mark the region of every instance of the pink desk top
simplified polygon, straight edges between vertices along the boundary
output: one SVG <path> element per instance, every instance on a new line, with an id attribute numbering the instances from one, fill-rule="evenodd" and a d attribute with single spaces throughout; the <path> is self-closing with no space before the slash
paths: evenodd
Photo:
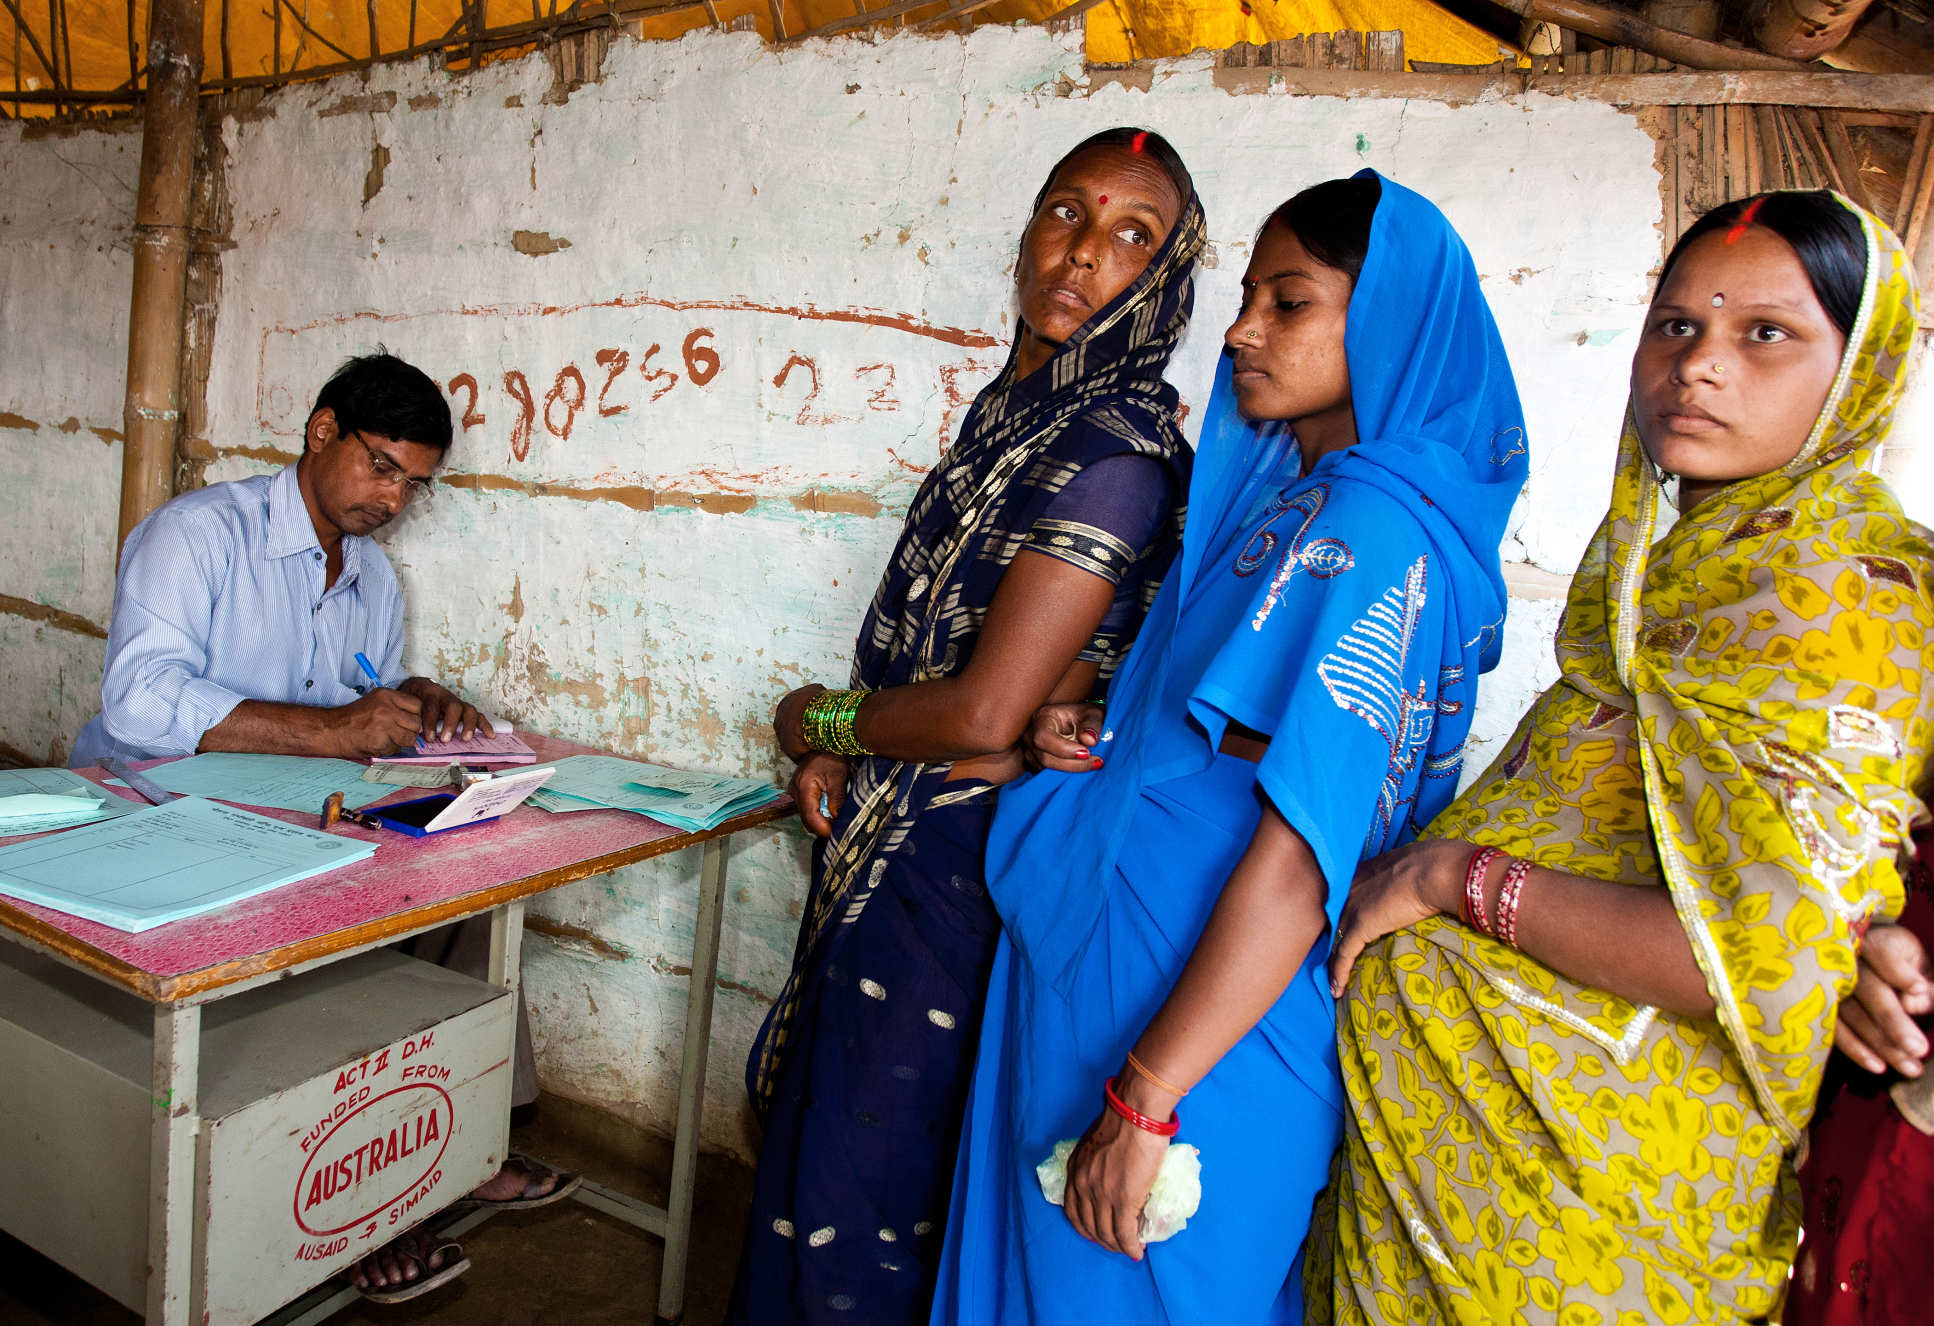
<path id="1" fill-rule="evenodd" d="M 556 815 L 525 804 L 497 821 L 424 839 L 342 823 L 334 831 L 377 843 L 375 856 L 205 914 L 132 934 L 25 902 L 0 898 L 0 926 L 82 965 L 108 981 L 156 1002 L 179 999 L 328 955 L 466 917 L 560 885 L 781 818 L 794 810 L 784 798 L 702 834 L 681 831 L 633 813 L 609 809 Z M 576 743 L 524 733 L 542 761 L 600 751 Z M 316 815 L 248 806 L 255 812 L 314 828 Z M 425 795 L 424 789 L 401 788 L 385 802 Z M 105 772 L 88 768 L 82 775 L 104 785 Z"/>

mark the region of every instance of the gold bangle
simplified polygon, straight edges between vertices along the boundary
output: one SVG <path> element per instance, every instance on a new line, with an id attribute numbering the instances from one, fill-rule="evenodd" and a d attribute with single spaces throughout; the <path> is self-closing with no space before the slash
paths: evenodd
<path id="1" fill-rule="evenodd" d="M 1177 1087 L 1158 1076 L 1148 1068 L 1130 1050 L 1126 1057 L 1127 1065 L 1151 1084 L 1178 1097 L 1186 1097 L 1189 1093 L 1188 1089 Z"/>

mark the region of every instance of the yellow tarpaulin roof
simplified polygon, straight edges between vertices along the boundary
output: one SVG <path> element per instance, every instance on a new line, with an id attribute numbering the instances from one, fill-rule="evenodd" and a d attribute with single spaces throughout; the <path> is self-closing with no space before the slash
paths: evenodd
<path id="1" fill-rule="evenodd" d="M 1402 30 L 1406 60 L 1469 65 L 1491 64 L 1516 54 L 1490 34 L 1425 0 L 1110 0 L 1089 12 L 1086 31 L 1087 57 L 1094 63 L 1123 63 L 1140 57 L 1181 55 L 1197 49 L 1222 50 L 1243 42 L 1258 43 L 1316 33 Z"/>
<path id="2" fill-rule="evenodd" d="M 1314 33 L 1403 30 L 1408 59 L 1455 64 L 1487 64 L 1511 53 L 1487 33 L 1424 0 L 1107 0 L 1087 13 L 1087 52 L 1095 63 L 1118 63 Z M 274 77 L 278 72 L 365 60 L 373 49 L 388 55 L 436 41 L 458 28 L 465 10 L 459 0 L 205 0 L 205 82 Z M 146 0 L 53 0 L 46 7 L 13 0 L 0 13 L 0 89 L 42 90 L 60 87 L 101 92 L 127 87 L 146 41 Z M 486 28 L 495 35 L 514 25 L 542 25 L 566 17 L 553 0 L 479 0 Z M 861 12 L 858 0 L 782 0 L 787 35 L 794 36 Z M 712 22 L 704 7 L 625 15 L 626 27 L 648 39 L 674 37 Z M 973 14 L 975 22 L 1040 21 L 1066 5 L 1066 0 L 1002 0 Z M 772 35 L 769 0 L 714 0 L 721 22 L 749 14 L 760 32 Z M 903 12 L 898 21 L 916 25 L 946 12 L 946 0 Z M 596 19 L 605 6 L 579 3 L 577 18 Z M 62 12 L 66 22 L 57 32 L 47 17 Z M 15 7 L 27 16 L 24 32 L 14 21 Z"/>

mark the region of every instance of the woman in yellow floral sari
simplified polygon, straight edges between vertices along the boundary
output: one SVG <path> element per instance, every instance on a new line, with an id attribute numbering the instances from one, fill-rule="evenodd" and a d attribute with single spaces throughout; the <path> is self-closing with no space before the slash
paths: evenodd
<path id="1" fill-rule="evenodd" d="M 1347 1105 L 1345 1140 L 1313 1227 L 1306 1281 L 1312 1322 L 1731 1323 L 1764 1319 L 1777 1310 L 1799 1230 L 1792 1152 L 1809 1118 L 1864 930 L 1903 906 L 1895 855 L 1923 808 L 1913 793 L 1931 737 L 1934 547 L 1870 470 L 1899 394 L 1916 323 L 1916 301 L 1900 244 L 1882 224 L 1834 194 L 1779 193 L 1728 205 L 1691 228 L 1669 258 L 1637 352 L 1611 507 L 1577 571 L 1557 643 L 1563 678 L 1534 704 L 1499 761 L 1413 844 L 1364 868 L 1344 909 L 1332 962 Z"/>

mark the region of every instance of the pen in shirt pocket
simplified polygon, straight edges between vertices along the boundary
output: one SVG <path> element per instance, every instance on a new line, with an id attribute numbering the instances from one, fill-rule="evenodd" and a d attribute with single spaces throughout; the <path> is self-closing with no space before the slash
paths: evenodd
<path id="1" fill-rule="evenodd" d="M 376 687 L 381 688 L 380 676 L 364 653 L 358 651 L 353 657 L 369 680 Z M 424 748 L 424 744 L 419 733 L 415 740 L 416 749 L 421 752 Z"/>

